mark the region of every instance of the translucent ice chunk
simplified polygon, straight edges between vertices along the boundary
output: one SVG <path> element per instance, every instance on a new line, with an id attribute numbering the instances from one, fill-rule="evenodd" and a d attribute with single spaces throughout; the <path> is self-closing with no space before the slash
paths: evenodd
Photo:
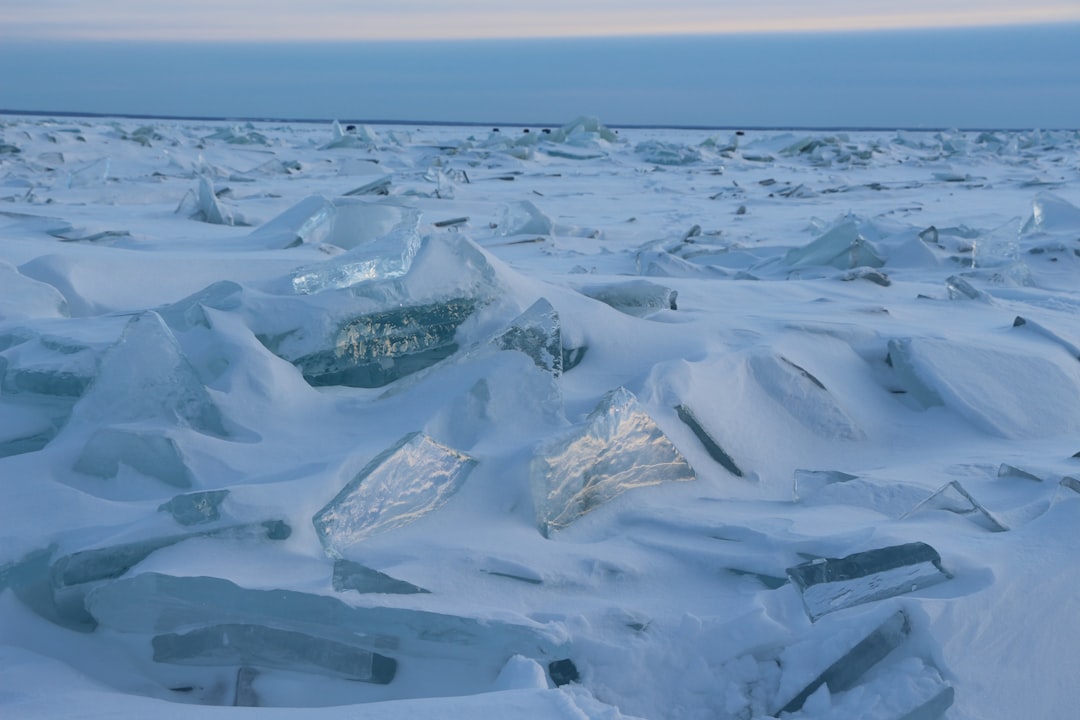
<path id="1" fill-rule="evenodd" d="M 966 279 L 956 275 L 946 278 L 946 287 L 948 294 L 950 300 L 970 299 L 986 302 L 990 301 L 990 296 L 986 293 L 976 288 Z"/>
<path id="2" fill-rule="evenodd" d="M 233 707 L 258 707 L 260 704 L 258 696 L 254 688 L 254 682 L 259 674 L 256 669 L 248 667 L 240 667 L 237 671 L 236 686 Z"/>
<path id="3" fill-rule="evenodd" d="M 492 342 L 501 350 L 517 350 L 529 356 L 538 367 L 558 376 L 563 372 L 563 348 L 560 323 L 557 311 L 546 299 L 541 298 L 512 322 L 509 328 L 497 336 Z"/>
<path id="4" fill-rule="evenodd" d="M 460 487 L 476 463 L 467 455 L 442 445 L 422 433 L 412 433 L 375 458 L 322 509 L 314 516 L 313 521 L 321 542 L 329 554 L 338 556 L 369 536 L 408 524 L 444 505 Z"/>
<path id="5" fill-rule="evenodd" d="M 105 157 L 91 162 L 71 171 L 67 175 L 67 188 L 87 187 L 105 184 L 108 180 L 111 168 L 111 158 Z"/>
<path id="6" fill-rule="evenodd" d="M 902 594 L 942 582 L 952 577 L 942 569 L 940 555 L 928 544 L 916 542 L 857 553 L 841 558 L 822 558 L 787 569 L 788 575 L 800 590 L 805 609 L 812 621 L 828 613 L 849 607 Z"/>
<path id="7" fill-rule="evenodd" d="M 69 314 L 66 301 L 62 294 L 52 285 L 24 276 L 10 263 L 0 260 L 0 287 L 4 287 L 4 292 L 0 294 L 0 320 L 23 320 L 31 318 L 58 317 L 65 317 Z"/>
<path id="8" fill-rule="evenodd" d="M 208 177 L 200 174 L 194 212 L 190 216 L 194 219 L 211 224 L 226 225 L 237 225 L 232 213 L 219 202 L 212 183 Z"/>
<path id="9" fill-rule="evenodd" d="M 98 371 L 100 351 L 73 340 L 58 337 L 42 336 L 32 336 L 26 340 L 0 352 L 0 389 L 6 395 L 31 394 L 63 398 L 77 398 L 85 392 Z"/>
<path id="10" fill-rule="evenodd" d="M 784 258 L 785 263 L 794 267 L 815 266 L 830 266 L 839 269 L 849 269 L 857 267 L 881 268 L 886 261 L 871 242 L 879 236 L 875 227 L 869 222 L 853 216 L 849 216 L 834 224 L 819 237 L 805 246 L 788 251 Z"/>
<path id="11" fill-rule="evenodd" d="M 195 327 L 211 327 L 205 312 L 206 308 L 230 311 L 241 307 L 243 288 L 233 281 L 218 281 L 191 295 L 161 309 L 160 315 L 170 328 L 182 332 Z"/>
<path id="12" fill-rule="evenodd" d="M 116 428 L 104 428 L 93 433 L 73 467 L 76 471 L 102 478 L 113 478 L 118 474 L 121 463 L 130 467 L 143 474 L 179 488 L 191 487 L 192 477 L 181 450 L 173 439 L 155 430 L 139 430 Z"/>
<path id="13" fill-rule="evenodd" d="M 649 140 L 637 144 L 634 149 L 644 162 L 660 165 L 676 166 L 692 164 L 703 161 L 703 155 L 699 149 L 679 143 L 666 142 L 657 140 Z"/>
<path id="14" fill-rule="evenodd" d="M 711 458 L 737 477 L 743 477 L 744 474 L 731 457 L 724 451 L 704 428 L 691 409 L 685 405 L 681 404 L 675 408 L 680 419 L 689 427 L 705 448 Z"/>
<path id="15" fill-rule="evenodd" d="M 624 313 L 638 317 L 643 317 L 662 310 L 677 310 L 677 291 L 646 280 L 634 280 L 627 282 L 610 285 L 588 286 L 579 289 L 583 294 L 604 303 Z"/>
<path id="16" fill-rule="evenodd" d="M 858 479 L 858 476 L 839 471 L 831 470 L 818 471 L 801 469 L 796 469 L 794 473 L 793 496 L 796 502 L 809 496 L 824 487 L 833 483 L 846 482 Z"/>
<path id="17" fill-rule="evenodd" d="M 87 595 L 87 608 L 101 624 L 122 632 L 143 633 L 166 633 L 206 624 L 253 624 L 273 626 L 331 639 L 350 637 L 350 641 L 374 648 L 397 648 L 400 652 L 454 654 L 476 658 L 478 652 L 499 657 L 499 663 L 515 651 L 551 651 L 556 642 L 539 627 L 491 618 L 480 619 L 390 607 L 353 607 L 333 597 L 281 589 L 261 590 L 243 588 L 227 580 L 210 577 L 177 577 L 154 573 L 146 573 L 100 585 Z"/>
<path id="18" fill-rule="evenodd" d="M 393 659 L 364 649 L 294 631 L 251 624 L 226 624 L 197 629 L 181 634 L 167 634 L 154 637 L 152 641 L 154 662 L 190 665 L 215 666 L 251 665 L 295 671 L 326 673 L 347 679 L 382 684 L 389 683 L 393 678 L 398 664 Z"/>
<path id="19" fill-rule="evenodd" d="M 332 233 L 336 211 L 333 203 L 322 195 L 311 195 L 255 229 L 249 236 L 254 240 L 259 240 L 268 247 L 288 248 L 303 244 L 314 244 L 322 242 Z"/>
<path id="20" fill-rule="evenodd" d="M 667 482 L 694 480 L 694 472 L 678 450 L 658 427 L 633 394 L 624 388 L 619 388 L 607 394 L 587 419 L 585 427 L 571 436 L 550 442 L 540 447 L 530 466 L 530 479 L 539 528 L 545 536 L 566 527 L 583 515 L 628 490 Z"/>
<path id="21" fill-rule="evenodd" d="M 1080 346 L 1069 340 L 1047 327 L 1035 321 L 1017 315 L 1013 323 L 1013 327 L 1021 327 L 1032 331 L 1046 338 L 1059 345 L 1071 354 L 1075 359 L 1080 360 Z"/>
<path id="22" fill-rule="evenodd" d="M 229 494 L 229 490 L 215 490 L 178 495 L 158 507 L 158 511 L 167 512 L 180 524 L 187 526 L 213 522 L 220 519 L 220 505 Z"/>
<path id="23" fill-rule="evenodd" d="M 521 235 L 552 235 L 554 228 L 552 221 L 530 201 L 525 200 L 508 204 L 501 207 L 497 223 L 500 235 L 506 236 Z"/>
<path id="24" fill-rule="evenodd" d="M 222 437 L 227 434 L 220 413 L 172 334 L 157 313 L 150 311 L 134 316 L 126 326 L 118 342 L 105 353 L 97 377 L 75 408 L 75 412 L 82 420 L 96 424 L 133 422 L 157 419 L 189 426 L 201 432 Z"/>
<path id="25" fill-rule="evenodd" d="M 838 631 L 843 632 L 845 628 L 830 627 L 828 636 L 822 638 L 816 643 L 815 662 L 822 663 L 832 660 L 831 664 L 802 688 L 783 687 L 775 703 L 779 713 L 791 713 L 800 709 L 809 697 L 823 685 L 827 685 L 830 693 L 842 692 L 853 687 L 864 674 L 905 641 L 910 634 L 911 627 L 907 616 L 902 610 L 890 615 L 870 632 L 861 637 L 839 642 L 832 641 Z M 780 665 L 798 665 L 784 662 L 785 658 L 781 656 Z"/>
<path id="26" fill-rule="evenodd" d="M 407 594 L 429 593 L 429 591 L 407 582 L 400 580 L 368 567 L 346 559 L 339 559 L 334 562 L 333 577 L 333 586 L 335 591 L 340 592 L 351 590 L 361 593 Z"/>
<path id="27" fill-rule="evenodd" d="M 1049 192 L 1040 192 L 1032 202 L 1032 215 L 1025 223 L 1021 229 L 1024 234 L 1039 232 L 1070 231 L 1075 232 L 1080 230 L 1080 209 L 1062 198 Z"/>
<path id="28" fill-rule="evenodd" d="M 901 517 L 903 519 L 926 509 L 940 509 L 959 514 L 972 516 L 977 522 L 993 532 L 1006 532 L 1009 528 L 973 497 L 959 482 L 954 480 L 944 485 Z"/>

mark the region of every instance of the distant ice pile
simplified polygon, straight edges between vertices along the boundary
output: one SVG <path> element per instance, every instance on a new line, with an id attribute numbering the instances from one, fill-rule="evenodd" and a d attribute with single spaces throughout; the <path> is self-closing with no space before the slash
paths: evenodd
<path id="1" fill-rule="evenodd" d="M 0 118 L 0 480 L 6 491 L 0 523 L 0 716 L 63 717 L 77 704 L 119 717 L 147 717 L 181 702 L 194 718 L 210 717 L 199 705 L 306 707 L 317 718 L 412 716 L 901 719 L 1069 714 L 1072 696 L 1046 689 L 1080 642 L 1069 612 L 1080 501 L 1075 435 L 1080 426 L 1080 213 L 1073 193 L 1080 137 L 1068 132 L 729 133 L 612 129 L 587 116 L 560 127 L 444 128 L 61 120 Z M 1003 651 L 1014 657 L 1015 673 L 986 660 Z"/>

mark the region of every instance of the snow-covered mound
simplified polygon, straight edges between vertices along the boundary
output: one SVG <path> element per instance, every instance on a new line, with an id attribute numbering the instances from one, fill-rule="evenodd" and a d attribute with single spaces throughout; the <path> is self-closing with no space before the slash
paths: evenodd
<path id="1" fill-rule="evenodd" d="M 559 128 L 499 129 L 58 120 L 7 116 L 0 121 L 0 716 L 56 719 L 92 708 L 103 717 L 219 717 L 217 706 L 261 706 L 268 717 L 804 718 L 955 719 L 1071 716 L 1075 702 L 1069 670 L 1080 636 L 1072 615 L 1080 506 L 1080 293 L 1080 136 L 1076 133 L 723 133 L 609 128 L 586 116 Z"/>

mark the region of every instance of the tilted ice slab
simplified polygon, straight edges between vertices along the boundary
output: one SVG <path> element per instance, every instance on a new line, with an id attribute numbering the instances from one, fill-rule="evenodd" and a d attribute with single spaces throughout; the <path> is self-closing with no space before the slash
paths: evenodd
<path id="1" fill-rule="evenodd" d="M 481 619 L 416 610 L 387 607 L 354 607 L 334 597 L 282 589 L 264 590 L 243 588 L 229 581 L 212 577 L 178 577 L 154 573 L 144 573 L 96 587 L 86 598 L 86 608 L 103 625 L 122 632 L 149 634 L 168 633 L 198 626 L 240 623 L 288 630 L 399 654 L 467 655 L 503 662 L 514 653 L 550 655 L 558 646 L 556 637 L 548 635 L 543 627 L 490 618 Z"/>
<path id="2" fill-rule="evenodd" d="M 514 320 L 506 330 L 498 334 L 491 342 L 501 350 L 515 350 L 526 354 L 538 367 L 551 373 L 557 377 L 565 370 L 571 368 L 579 362 L 585 349 L 566 350 L 563 345 L 560 320 L 557 312 L 547 299 L 541 298 Z"/>
<path id="3" fill-rule="evenodd" d="M 1071 357 L 1068 365 L 1031 354 L 930 338 L 893 339 L 889 344 L 889 357 L 897 377 L 911 396 L 925 407 L 945 404 L 985 431 L 1004 438 L 1039 438 L 1072 432 L 1080 428 L 1080 380 Z"/>
<path id="4" fill-rule="evenodd" d="M 872 223 L 863 218 L 849 216 L 839 220 L 831 226 L 819 237 L 805 246 L 790 250 L 784 257 L 784 263 L 793 267 L 816 266 L 829 266 L 841 269 L 848 269 L 858 267 L 882 267 L 885 263 L 885 259 L 874 244 L 880 237 L 880 232 Z"/>
<path id="5" fill-rule="evenodd" d="M 474 244 L 457 236 L 432 236 L 425 239 L 406 273 L 378 271 L 373 278 L 363 273 L 349 275 L 347 286 L 307 296 L 269 297 L 248 310 L 258 337 L 272 352 L 297 366 L 311 385 L 347 385 L 357 387 L 380 387 L 445 359 L 460 349 L 456 336 L 459 327 L 481 309 L 506 294 L 489 257 Z"/>
<path id="6" fill-rule="evenodd" d="M 375 458 L 324 507 L 314 516 L 313 523 L 320 540 L 329 554 L 339 556 L 371 535 L 409 524 L 444 505 L 462 485 L 476 462 L 469 456 L 440 444 L 424 434 L 412 433 Z"/>
<path id="7" fill-rule="evenodd" d="M 68 313 L 67 304 L 62 294 L 54 287 L 46 283 L 24 276 L 10 263 L 0 260 L 0 288 L 4 289 L 0 296 L 0 321 L 23 320 L 31 318 L 50 317 L 66 317 Z"/>
<path id="8" fill-rule="evenodd" d="M 580 517 L 628 490 L 667 482 L 694 480 L 694 471 L 632 393 L 621 387 L 608 393 L 586 420 L 585 427 L 568 437 L 554 440 L 540 447 L 530 465 L 530 479 L 539 528 L 545 536 L 568 526 Z"/>
<path id="9" fill-rule="evenodd" d="M 1043 192 L 1038 194 L 1032 203 L 1032 214 L 1020 229 L 1023 234 L 1046 233 L 1071 233 L 1075 236 L 1080 229 L 1080 209 L 1061 197 L 1049 192 Z"/>
<path id="10" fill-rule="evenodd" d="M 928 544 L 917 542 L 856 553 L 842 558 L 822 558 L 787 569 L 787 573 L 800 591 L 807 614 L 813 621 L 833 611 L 891 597 L 945 581 L 952 577 L 942 569 L 940 555 Z"/>

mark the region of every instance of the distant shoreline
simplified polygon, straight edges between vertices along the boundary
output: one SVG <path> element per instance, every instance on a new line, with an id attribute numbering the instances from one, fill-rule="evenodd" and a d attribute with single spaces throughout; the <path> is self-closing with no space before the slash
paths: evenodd
<path id="1" fill-rule="evenodd" d="M 190 116 L 125 113 L 110 113 L 0 109 L 0 116 L 52 117 L 65 118 L 149 120 L 175 121 L 328 124 L 336 120 L 342 124 L 382 126 L 459 127 L 482 127 L 551 128 L 562 127 L 567 122 L 543 123 L 502 122 L 494 121 L 439 121 L 417 120 L 259 117 Z M 1043 128 L 967 127 L 845 126 L 753 126 L 654 124 L 624 124 L 603 122 L 606 126 L 616 129 L 644 130 L 747 131 L 863 132 L 901 131 L 910 132 L 941 132 L 946 131 L 977 132 L 1077 131 L 1076 128 L 1047 127 Z"/>

